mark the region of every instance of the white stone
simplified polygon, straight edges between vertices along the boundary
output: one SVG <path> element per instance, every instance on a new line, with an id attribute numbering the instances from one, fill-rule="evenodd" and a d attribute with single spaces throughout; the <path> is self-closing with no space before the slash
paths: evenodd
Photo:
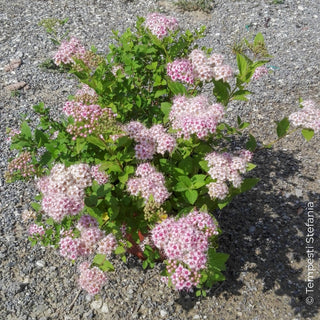
<path id="1" fill-rule="evenodd" d="M 100 300 L 94 300 L 90 305 L 92 309 L 97 310 L 101 308 L 102 306 L 102 299 L 98 299 Z"/>
<path id="2" fill-rule="evenodd" d="M 109 309 L 107 303 L 103 303 L 101 310 L 102 313 L 109 313 Z"/>
<path id="3" fill-rule="evenodd" d="M 167 314 L 168 313 L 164 310 L 160 310 L 160 315 L 162 318 L 166 316 Z"/>

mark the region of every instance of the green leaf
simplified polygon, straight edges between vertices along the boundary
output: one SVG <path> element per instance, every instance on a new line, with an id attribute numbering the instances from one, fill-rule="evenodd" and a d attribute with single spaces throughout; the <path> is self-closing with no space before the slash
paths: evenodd
<path id="1" fill-rule="evenodd" d="M 257 33 L 254 39 L 254 44 L 255 46 L 259 45 L 264 44 L 264 38 L 262 34 L 263 33 L 258 32 L 260 33 Z"/>
<path id="2" fill-rule="evenodd" d="M 41 204 L 40 204 L 36 202 L 31 202 L 31 207 L 37 212 L 39 212 L 40 211 L 42 207 Z"/>
<path id="3" fill-rule="evenodd" d="M 248 64 L 246 58 L 242 55 L 238 53 L 236 57 L 239 71 L 239 74 L 241 79 L 244 79 L 247 73 L 248 69 Z"/>
<path id="4" fill-rule="evenodd" d="M 200 174 L 198 175 L 194 175 L 191 179 L 192 183 L 192 187 L 195 189 L 198 189 L 204 186 L 205 184 L 206 186 L 206 180 L 205 182 L 206 176 L 207 175 Z"/>
<path id="5" fill-rule="evenodd" d="M 256 165 L 252 163 L 247 163 L 247 166 L 246 171 L 248 172 L 252 170 L 256 167 Z"/>
<path id="6" fill-rule="evenodd" d="M 169 112 L 170 114 L 172 104 L 167 102 L 163 102 L 162 104 L 161 102 L 161 110 L 163 113 L 165 117 L 166 120 L 169 116 Z"/>
<path id="7" fill-rule="evenodd" d="M 95 145 L 101 149 L 104 150 L 106 149 L 105 143 L 100 139 L 94 136 L 89 136 L 86 138 L 88 142 Z"/>
<path id="8" fill-rule="evenodd" d="M 206 172 L 210 171 L 209 170 L 208 162 L 205 160 L 201 160 L 203 161 L 199 161 L 199 164 L 202 169 Z"/>
<path id="9" fill-rule="evenodd" d="M 108 271 L 113 271 L 115 270 L 113 265 L 110 261 L 106 259 L 103 264 L 99 266 L 100 269 L 105 272 Z"/>
<path id="10" fill-rule="evenodd" d="M 96 195 L 92 195 L 88 197 L 86 197 L 84 201 L 86 206 L 91 207 L 91 208 L 96 206 L 98 202 L 98 197 Z"/>
<path id="11" fill-rule="evenodd" d="M 254 187 L 259 181 L 261 179 L 257 178 L 245 178 L 240 187 L 240 192 L 242 193 L 248 191 Z"/>
<path id="12" fill-rule="evenodd" d="M 153 97 L 157 98 L 163 95 L 167 94 L 167 89 L 161 89 L 163 90 L 158 90 L 155 92 L 155 96 Z"/>
<path id="13" fill-rule="evenodd" d="M 193 159 L 191 157 L 187 157 L 179 162 L 178 167 L 182 169 L 183 169 L 186 174 L 191 174 L 194 170 L 195 167 Z"/>
<path id="14" fill-rule="evenodd" d="M 221 81 L 223 80 L 215 81 L 217 80 L 212 80 L 212 81 L 214 84 L 213 93 L 217 100 L 217 101 L 221 103 L 225 106 L 227 105 L 230 97 L 230 85 L 226 82 Z"/>
<path id="15" fill-rule="evenodd" d="M 92 262 L 98 265 L 101 265 L 106 259 L 106 255 L 104 254 L 96 254 L 95 257 L 94 257 Z"/>
<path id="16" fill-rule="evenodd" d="M 250 151 L 252 152 L 255 151 L 256 147 L 257 147 L 257 143 L 255 138 L 254 136 L 250 134 L 249 136 L 249 140 L 246 144 L 246 148 Z"/>
<path id="17" fill-rule="evenodd" d="M 38 105 L 34 105 L 33 108 L 34 111 L 38 113 L 43 115 L 47 114 L 49 110 L 47 109 L 45 109 L 44 104 L 43 102 L 39 103 Z"/>
<path id="18" fill-rule="evenodd" d="M 21 127 L 21 134 L 27 139 L 31 139 L 32 137 L 31 129 L 30 128 L 26 121 L 23 121 Z"/>
<path id="19" fill-rule="evenodd" d="M 302 134 L 306 140 L 307 141 L 311 140 L 314 135 L 314 130 L 312 129 L 302 129 L 301 134 L 302 132 Z"/>
<path id="20" fill-rule="evenodd" d="M 48 139 L 46 135 L 40 130 L 36 129 L 35 132 L 35 139 L 38 144 L 38 147 L 44 146 L 48 141 Z"/>
<path id="21" fill-rule="evenodd" d="M 148 266 L 148 261 L 146 260 L 144 260 L 142 264 L 143 269 L 146 269 Z"/>
<path id="22" fill-rule="evenodd" d="M 120 246 L 119 246 L 115 249 L 114 253 L 115 251 L 115 254 L 124 254 L 126 251 L 124 247 Z"/>
<path id="23" fill-rule="evenodd" d="M 188 188 L 192 186 L 192 182 L 190 178 L 187 176 L 180 176 L 176 179 L 181 182 L 185 184 L 184 185 L 188 187 Z"/>
<path id="24" fill-rule="evenodd" d="M 178 182 L 173 188 L 174 191 L 181 192 L 188 190 L 189 186 L 188 188 L 183 182 Z"/>
<path id="25" fill-rule="evenodd" d="M 190 204 L 192 204 L 193 205 L 196 201 L 198 197 L 198 192 L 195 190 L 186 190 L 185 193 L 185 195 Z"/>
<path id="26" fill-rule="evenodd" d="M 229 254 L 217 252 L 215 252 L 215 249 L 209 249 L 208 256 L 210 267 L 213 267 L 219 270 L 219 271 L 223 271 L 227 269 L 226 268 L 225 264 L 229 257 Z"/>
<path id="27" fill-rule="evenodd" d="M 178 82 L 174 82 L 170 80 L 168 80 L 168 86 L 171 91 L 174 95 L 178 95 L 180 94 L 182 95 L 187 94 L 187 91 L 184 85 Z"/>
<path id="28" fill-rule="evenodd" d="M 251 92 L 247 90 L 239 90 L 237 91 L 232 95 L 232 99 L 235 100 L 249 101 L 247 100 L 249 99 L 245 96 L 251 94 Z"/>
<path id="29" fill-rule="evenodd" d="M 280 138 L 286 135 L 287 132 L 289 128 L 290 124 L 290 123 L 287 117 L 283 118 L 280 122 L 277 122 L 277 134 L 279 138 Z"/>

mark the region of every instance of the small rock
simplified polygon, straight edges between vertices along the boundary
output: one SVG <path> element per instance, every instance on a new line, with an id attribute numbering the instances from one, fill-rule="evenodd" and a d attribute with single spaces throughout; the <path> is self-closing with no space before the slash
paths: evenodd
<path id="1" fill-rule="evenodd" d="M 103 303 L 101 310 L 102 313 L 109 313 L 109 309 L 107 303 Z"/>
<path id="2" fill-rule="evenodd" d="M 43 260 L 39 260 L 37 261 L 36 262 L 36 266 L 40 267 L 38 268 L 43 268 L 45 266 L 45 262 Z"/>
<path id="3" fill-rule="evenodd" d="M 301 6 L 298 6 L 298 10 L 303 11 L 305 9 Z"/>
<path id="4" fill-rule="evenodd" d="M 200 316 L 196 314 L 197 315 L 194 315 L 193 319 L 196 320 L 196 319 L 200 319 Z"/>
<path id="5" fill-rule="evenodd" d="M 249 229 L 249 233 L 254 233 L 256 229 L 256 227 L 254 226 L 250 226 Z"/>
<path id="6" fill-rule="evenodd" d="M 295 195 L 298 197 L 302 197 L 302 190 L 300 189 L 295 189 Z"/>
<path id="7" fill-rule="evenodd" d="M 162 318 L 166 317 L 167 313 L 165 310 L 160 310 L 160 315 Z"/>
<path id="8" fill-rule="evenodd" d="M 14 83 L 7 86 L 4 88 L 7 89 L 9 91 L 13 91 L 21 89 L 25 87 L 26 85 L 27 87 L 27 83 L 23 81 L 19 81 L 21 82 Z"/>
<path id="9" fill-rule="evenodd" d="M 102 299 L 97 299 L 99 300 L 94 300 L 90 305 L 92 309 L 97 310 L 101 308 L 102 306 Z"/>
<path id="10" fill-rule="evenodd" d="M 12 71 L 18 68 L 22 63 L 21 59 L 17 59 L 10 61 L 10 63 L 4 67 L 4 71 L 7 72 Z"/>

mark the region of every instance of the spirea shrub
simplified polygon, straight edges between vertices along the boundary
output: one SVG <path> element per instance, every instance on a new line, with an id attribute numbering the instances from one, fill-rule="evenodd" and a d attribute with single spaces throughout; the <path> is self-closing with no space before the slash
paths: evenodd
<path id="1" fill-rule="evenodd" d="M 139 252 L 143 268 L 153 267 L 157 261 L 165 263 L 166 267 L 161 279 L 175 290 L 196 290 L 197 295 L 206 294 L 205 289 L 222 280 L 228 255 L 217 251 L 220 228 L 214 216 L 215 210 L 224 208 L 236 195 L 251 189 L 259 179 L 246 177 L 246 173 L 255 167 L 251 162 L 257 143 L 253 136 L 249 135 L 247 144 L 234 149 L 229 142 L 232 137 L 243 134 L 243 130 L 249 125 L 238 117 L 235 126 L 225 123 L 226 106 L 233 100 L 247 100 L 251 80 L 267 75 L 266 61 L 252 61 L 249 55 L 237 54 L 237 71 L 232 68 L 220 53 L 204 47 L 199 48 L 197 42 L 204 34 L 204 28 L 195 32 L 179 30 L 178 23 L 174 18 L 155 13 L 137 20 L 134 32 L 128 29 L 121 35 L 114 30 L 114 44 L 110 44 L 108 54 L 98 54 L 95 48 L 88 49 L 75 38 L 62 42 L 53 60 L 79 79 L 82 87 L 64 103 L 62 116 L 59 121 L 52 119 L 49 111 L 42 102 L 32 108 L 40 117 L 40 124 L 32 129 L 27 120 L 23 121 L 20 129 L 12 129 L 8 131 L 12 149 L 18 150 L 18 155 L 9 163 L 6 177 L 9 182 L 18 179 L 33 179 L 40 193 L 31 205 L 37 214 L 24 213 L 24 220 L 31 220 L 29 231 L 31 243 L 55 246 L 63 257 L 79 264 L 79 285 L 90 294 L 97 294 L 107 280 L 105 272 L 115 270 L 110 260 L 117 254 L 126 262 L 126 254 Z M 303 127 L 302 133 L 308 141 L 315 131 L 319 131 L 319 111 L 312 101 L 304 101 L 302 110 L 278 122 L 277 131 L 279 139 L 287 134 L 291 121 L 294 126 Z M 250 48 L 265 46 L 263 36 L 257 34 Z"/>

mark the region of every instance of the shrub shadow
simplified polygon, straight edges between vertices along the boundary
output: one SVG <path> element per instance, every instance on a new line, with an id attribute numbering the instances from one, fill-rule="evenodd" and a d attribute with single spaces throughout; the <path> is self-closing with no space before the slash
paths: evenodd
<path id="1" fill-rule="evenodd" d="M 274 291 L 276 295 L 290 297 L 290 304 L 295 314 L 299 314 L 303 317 L 313 317 L 318 314 L 320 306 L 320 299 L 316 299 L 317 291 L 320 286 L 320 277 L 316 278 L 318 260 L 313 261 L 315 272 L 309 274 L 312 278 L 314 285 L 314 291 L 309 294 L 314 298 L 314 302 L 311 306 L 306 303 L 307 294 L 306 289 L 308 273 L 306 239 L 307 203 L 302 201 L 299 194 L 305 186 L 291 185 L 291 190 L 295 190 L 298 195 L 287 192 L 284 183 L 298 173 L 301 166 L 299 161 L 295 159 L 293 155 L 287 152 L 264 149 L 256 153 L 252 162 L 257 164 L 257 168 L 252 171 L 252 175 L 261 179 L 256 188 L 235 198 L 230 204 L 216 215 L 223 232 L 219 240 L 219 251 L 229 253 L 230 257 L 227 264 L 226 279 L 223 283 L 215 285 L 209 292 L 209 296 L 223 297 L 227 300 L 234 295 L 241 295 L 240 289 L 244 287 L 243 274 L 250 272 L 255 278 L 263 280 L 263 292 Z M 194 306 L 197 300 L 196 295 L 181 294 L 180 298 L 175 301 L 188 310 Z M 319 212 L 320 194 L 308 192 L 308 197 L 315 205 L 313 213 L 316 227 L 316 222 L 319 218 Z M 314 233 L 314 251 L 319 241 L 319 233 Z M 299 175 L 302 179 L 312 181 L 312 178 Z"/>

